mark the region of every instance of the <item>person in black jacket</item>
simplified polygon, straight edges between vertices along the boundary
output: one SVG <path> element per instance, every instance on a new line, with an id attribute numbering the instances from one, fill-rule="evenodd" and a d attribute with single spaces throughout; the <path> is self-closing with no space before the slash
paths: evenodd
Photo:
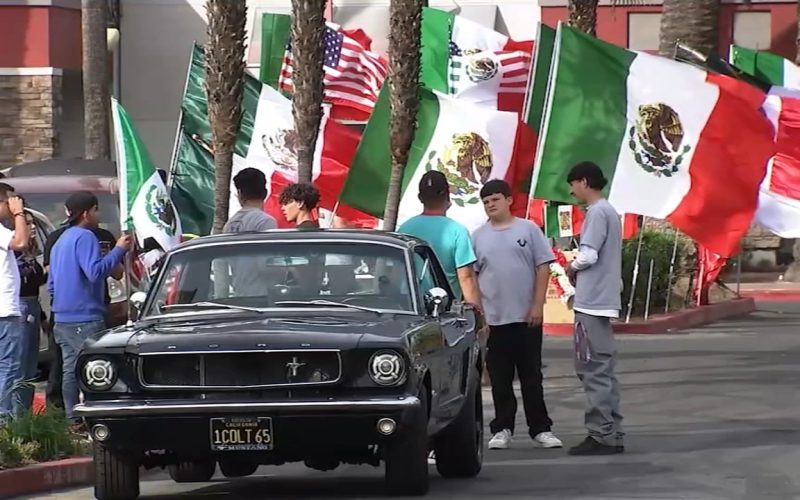
<path id="1" fill-rule="evenodd" d="M 12 411 L 15 416 L 31 410 L 33 402 L 34 390 L 32 383 L 37 374 L 39 349 L 40 345 L 41 309 L 39 298 L 39 290 L 46 280 L 46 276 L 42 267 L 36 260 L 39 244 L 35 238 L 34 221 L 30 213 L 26 211 L 25 216 L 30 228 L 31 239 L 28 250 L 15 252 L 20 278 L 20 301 L 21 315 L 24 325 L 21 362 L 18 374 L 15 392 L 12 396 Z"/>

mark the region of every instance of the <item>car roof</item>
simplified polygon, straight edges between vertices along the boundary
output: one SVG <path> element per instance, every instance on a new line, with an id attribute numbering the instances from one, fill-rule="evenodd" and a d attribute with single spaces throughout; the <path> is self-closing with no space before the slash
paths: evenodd
<path id="1" fill-rule="evenodd" d="M 385 244 L 410 248 L 420 245 L 427 245 L 424 241 L 409 235 L 392 232 L 358 229 L 309 229 L 305 230 L 291 229 L 277 229 L 261 232 L 228 233 L 206 236 L 190 240 L 181 244 L 178 248 L 185 249 L 215 244 L 265 242 L 273 241 L 292 242 L 314 241 L 323 243 L 340 241 Z"/>
<path id="2" fill-rule="evenodd" d="M 115 162 L 109 160 L 101 159 L 90 160 L 81 158 L 56 158 L 19 164 L 11 167 L 5 170 L 5 176 L 10 177 L 49 176 L 61 176 L 65 175 L 80 176 L 94 175 L 99 176 L 116 176 L 116 166 Z"/>
<path id="3" fill-rule="evenodd" d="M 48 175 L 44 176 L 25 176 L 4 178 L 0 181 L 11 185 L 20 195 L 31 194 L 68 194 L 78 191 L 90 191 L 96 194 L 116 194 L 118 190 L 118 183 L 116 177 L 89 175 L 85 176 L 73 175 Z"/>

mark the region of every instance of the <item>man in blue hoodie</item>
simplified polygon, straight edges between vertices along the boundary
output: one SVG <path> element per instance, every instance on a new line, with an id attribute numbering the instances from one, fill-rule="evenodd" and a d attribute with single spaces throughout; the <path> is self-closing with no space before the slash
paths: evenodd
<path id="1" fill-rule="evenodd" d="M 92 230 L 98 226 L 98 198 L 91 193 L 81 192 L 71 195 L 66 204 L 73 208 L 68 221 L 69 227 L 52 247 L 48 280 L 49 292 L 53 298 L 52 311 L 55 317 L 54 336 L 62 351 L 63 363 L 63 396 L 67 417 L 73 419 L 73 408 L 79 401 L 79 390 L 75 374 L 77 356 L 83 343 L 89 336 L 106 328 L 104 317 L 106 310 L 104 295 L 106 279 L 122 261 L 131 244 L 130 236 L 124 235 L 118 239 L 115 248 L 106 255 L 102 255 L 99 241 Z"/>

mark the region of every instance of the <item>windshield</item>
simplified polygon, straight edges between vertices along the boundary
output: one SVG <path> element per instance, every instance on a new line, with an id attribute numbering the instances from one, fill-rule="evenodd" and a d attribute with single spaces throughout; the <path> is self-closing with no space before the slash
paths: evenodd
<path id="1" fill-rule="evenodd" d="M 70 193 L 22 193 L 25 200 L 26 205 L 46 215 L 55 228 L 59 226 L 66 219 L 64 204 Z M 116 237 L 120 236 L 119 199 L 117 195 L 106 193 L 94 193 L 98 198 L 99 207 L 100 227 L 109 231 Z"/>
<path id="2" fill-rule="evenodd" d="M 272 310 L 319 308 L 365 312 L 373 310 L 395 312 L 413 312 L 413 304 L 409 289 L 404 250 L 378 244 L 360 243 L 258 242 L 200 247 L 176 253 L 167 260 L 159 281 L 151 292 L 153 299 L 144 316 L 209 309 L 245 310 L 268 308 Z"/>

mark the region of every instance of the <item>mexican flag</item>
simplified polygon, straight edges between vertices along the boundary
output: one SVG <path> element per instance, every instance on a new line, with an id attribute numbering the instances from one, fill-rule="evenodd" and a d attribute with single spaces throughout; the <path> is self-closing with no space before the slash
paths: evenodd
<path id="1" fill-rule="evenodd" d="M 759 51 L 731 45 L 729 57 L 731 63 L 746 74 L 767 82 L 772 85 L 796 89 L 800 89 L 800 68 L 790 61 L 778 55 L 764 51 Z"/>
<path id="2" fill-rule="evenodd" d="M 531 63 L 533 41 L 517 41 L 454 13 L 426 7 L 423 9 L 421 35 L 422 50 L 421 57 L 421 81 L 427 88 L 451 95 L 459 99 L 499 110 L 521 112 L 526 92 Z"/>
<path id="3" fill-rule="evenodd" d="M 133 227 L 138 241 L 141 247 L 147 238 L 152 238 L 165 250 L 169 250 L 181 242 L 181 224 L 166 188 L 155 166 L 130 117 L 117 100 L 112 98 L 111 107 L 116 148 L 116 159 L 118 172 L 120 200 L 120 217 L 123 229 Z"/>
<path id="4" fill-rule="evenodd" d="M 759 90 L 743 82 L 703 71 L 693 66 L 643 53 L 632 52 L 598 40 L 559 24 L 549 91 L 533 182 L 534 197 L 569 203 L 572 199 L 566 179 L 567 169 L 580 162 L 590 160 L 601 166 L 610 182 L 605 191 L 609 200 L 619 213 L 632 213 L 667 220 L 686 234 L 720 255 L 728 256 L 737 250 L 740 239 L 748 230 L 757 206 L 758 187 L 764 178 L 767 161 L 774 153 L 771 125 L 759 110 L 766 96 Z"/>
<path id="5" fill-rule="evenodd" d="M 767 171 L 759 192 L 759 205 L 754 219 L 764 228 L 783 238 L 800 238 L 800 91 L 779 87 L 773 87 L 764 105 L 764 110 L 775 130 L 776 153 L 767 166 Z"/>
<path id="6" fill-rule="evenodd" d="M 473 231 L 487 220 L 479 195 L 482 185 L 488 180 L 498 178 L 507 180 L 513 185 L 519 181 L 518 177 L 521 166 L 533 164 L 533 149 L 524 145 L 532 142 L 519 140 L 526 133 L 516 113 L 499 111 L 462 101 L 421 87 L 417 129 L 402 181 L 402 195 L 399 210 L 398 225 L 423 211 L 418 196 L 419 179 L 428 170 L 435 169 L 445 173 L 451 186 L 451 199 L 453 204 L 447 214 Z M 366 127 L 341 195 L 341 202 L 379 218 L 383 217 L 391 170 L 391 158 L 389 144 L 390 130 L 388 89 L 386 86 L 380 95 L 374 111 Z M 517 205 L 520 217 L 525 215 L 525 195 Z"/>
<path id="7" fill-rule="evenodd" d="M 243 115 L 235 147 L 232 177 L 244 168 L 253 167 L 263 171 L 268 181 L 268 197 L 265 203 L 265 210 L 277 219 L 280 227 L 289 227 L 281 213 L 277 199 L 285 186 L 297 181 L 296 136 L 291 108 L 291 101 L 273 88 L 246 74 L 242 107 Z M 213 221 L 214 201 L 214 171 L 211 133 L 204 87 L 205 65 L 202 48 L 195 46 L 192 56 L 182 106 L 182 119 L 177 148 L 173 163 L 173 197 L 187 232 L 202 235 L 209 233 Z M 335 206 L 360 137 L 356 130 L 330 120 L 326 108 L 316 146 L 313 180 L 321 195 L 320 208 L 331 210 Z M 368 216 L 341 205 L 337 213 L 345 218 L 362 219 Z M 232 182 L 231 187 L 230 210 L 231 215 L 240 208 Z"/>

